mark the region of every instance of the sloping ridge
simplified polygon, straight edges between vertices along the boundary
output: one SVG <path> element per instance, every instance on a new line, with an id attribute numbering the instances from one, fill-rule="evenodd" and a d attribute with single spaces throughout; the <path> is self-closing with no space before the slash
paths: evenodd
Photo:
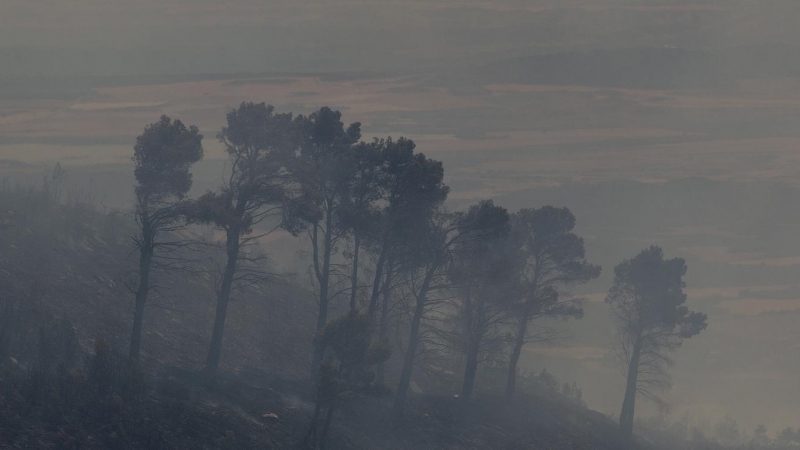
<path id="1" fill-rule="evenodd" d="M 314 304 L 307 292 L 295 286 L 274 286 L 264 291 L 249 291 L 232 304 L 226 336 L 223 371 L 219 379 L 210 385 L 199 372 L 213 317 L 213 296 L 204 282 L 181 274 L 161 277 L 161 282 L 173 288 L 152 300 L 156 306 L 148 311 L 144 345 L 146 366 L 152 383 L 146 402 L 151 413 L 180 414 L 178 424 L 168 430 L 183 448 L 195 448 L 201 441 L 206 448 L 298 448 L 314 413 L 306 382 L 311 341 Z M 113 348 L 125 350 L 130 325 L 132 296 L 123 289 L 135 261 L 124 234 L 133 231 L 127 223 L 112 225 L 111 216 L 85 211 L 77 220 L 65 206 L 48 209 L 45 216 L 27 217 L 22 204 L 10 205 L 0 203 L 0 224 L 4 228 L 0 246 L 0 286 L 10 295 L 23 296 L 37 305 L 23 326 L 28 341 L 35 343 L 39 314 L 67 319 L 72 323 L 84 354 L 89 354 L 96 339 L 108 340 Z M 567 403 L 534 396 L 520 396 L 511 405 L 495 396 L 478 397 L 468 417 L 459 414 L 460 402 L 452 396 L 417 395 L 408 415 L 400 425 L 390 420 L 391 395 L 358 399 L 343 405 L 334 425 L 329 449 L 583 449 L 612 450 L 621 448 L 614 422 L 602 414 Z M 14 426 L 35 437 L 40 448 L 53 448 L 68 437 L 69 431 L 55 432 L 37 417 L 27 418 L 16 413 Z M 0 447 L 10 445 L 0 425 Z M 15 361 L 22 361 L 24 355 L 11 353 Z"/>

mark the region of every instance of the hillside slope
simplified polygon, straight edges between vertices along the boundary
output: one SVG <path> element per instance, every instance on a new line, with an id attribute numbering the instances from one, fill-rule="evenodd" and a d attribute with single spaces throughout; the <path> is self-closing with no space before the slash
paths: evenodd
<path id="1" fill-rule="evenodd" d="M 0 193 L 0 286 L 3 292 L 0 328 L 0 448 L 238 448 L 297 448 L 302 443 L 314 410 L 307 383 L 315 305 L 309 292 L 288 282 L 240 291 L 230 311 L 223 355 L 223 373 L 212 383 L 199 374 L 214 317 L 213 286 L 204 274 L 159 274 L 157 291 L 147 312 L 142 364 L 132 366 L 121 357 L 127 345 L 133 297 L 127 289 L 136 260 L 126 237 L 134 228 L 120 215 L 102 214 L 83 204 L 58 205 L 38 191 L 7 191 Z M 535 396 L 521 397 L 509 405 L 493 397 L 478 398 L 470 416 L 461 416 L 458 399 L 449 395 L 417 395 L 403 424 L 390 421 L 391 398 L 390 394 L 348 401 L 335 418 L 329 449 L 620 449 L 614 422 L 603 415 L 567 402 Z"/>

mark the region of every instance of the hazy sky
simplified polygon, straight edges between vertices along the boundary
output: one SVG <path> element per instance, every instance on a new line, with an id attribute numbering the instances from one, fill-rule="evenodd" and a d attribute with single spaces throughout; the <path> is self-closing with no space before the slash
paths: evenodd
<path id="1" fill-rule="evenodd" d="M 752 1 L 746 0 L 556 0 L 522 1 L 403 0 L 334 1 L 178 0 L 166 1 L 42 0 L 38 1 L 6 0 L 0 7 L 0 54 L 4 61 L 0 73 L 79 74 L 129 74 L 302 70 L 393 69 L 489 60 L 556 50 L 624 46 L 672 46 L 706 48 L 759 42 L 795 44 L 800 33 L 795 25 L 798 3 L 791 0 Z"/>

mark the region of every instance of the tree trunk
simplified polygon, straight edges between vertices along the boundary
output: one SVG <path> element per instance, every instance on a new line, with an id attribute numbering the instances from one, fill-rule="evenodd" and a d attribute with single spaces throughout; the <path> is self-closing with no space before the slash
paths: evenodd
<path id="1" fill-rule="evenodd" d="M 632 435 L 634 418 L 635 399 L 637 394 L 639 365 L 641 352 L 641 338 L 636 343 L 629 363 L 626 387 L 625 395 L 620 416 L 620 429 L 622 436 L 626 439 L 630 439 Z"/>
<path id="2" fill-rule="evenodd" d="M 391 289 L 393 266 L 391 259 L 386 262 L 387 264 L 386 277 L 384 282 L 383 297 L 383 301 L 381 307 L 381 314 L 379 326 L 378 338 L 379 342 L 383 341 L 386 337 L 388 331 L 389 311 L 389 305 L 391 297 Z M 383 361 L 378 363 L 376 370 L 376 383 L 379 385 L 385 385 L 385 362 Z"/>
<path id="3" fill-rule="evenodd" d="M 310 427 L 303 441 L 303 446 L 306 447 L 312 446 L 310 447 L 316 446 L 317 434 L 317 426 L 319 418 L 321 411 L 321 404 L 319 400 L 316 403 L 314 414 L 311 423 Z"/>
<path id="4" fill-rule="evenodd" d="M 465 370 L 460 398 L 463 405 L 466 407 L 473 394 L 474 387 L 478 365 L 478 358 L 479 348 L 473 342 L 468 350 Z"/>
<path id="5" fill-rule="evenodd" d="M 149 280 L 154 249 L 152 240 L 145 236 L 140 252 L 139 277 L 139 281 L 136 293 L 134 315 L 132 331 L 130 343 L 129 356 L 132 359 L 138 359 L 140 354 L 141 341 L 145 308 L 150 285 Z"/>
<path id="6" fill-rule="evenodd" d="M 512 399 L 515 393 L 517 376 L 517 368 L 522 349 L 525 343 L 527 328 L 529 320 L 529 316 L 527 308 L 519 319 L 519 322 L 513 350 L 510 358 L 507 379 L 506 396 L 508 400 Z"/>
<path id="7" fill-rule="evenodd" d="M 335 410 L 335 403 L 331 403 L 328 408 L 326 418 L 323 426 L 322 433 L 320 439 L 320 444 L 319 446 L 320 450 L 325 450 L 327 443 L 328 436 L 331 424 Z"/>
<path id="8" fill-rule="evenodd" d="M 417 348 L 419 343 L 419 332 L 421 321 L 427 301 L 427 297 L 428 289 L 436 268 L 430 268 L 418 294 L 414 314 L 412 320 L 408 347 L 406 353 L 401 376 L 395 396 L 393 408 L 393 413 L 396 418 L 403 416 L 407 394 L 415 361 Z"/>
<path id="9" fill-rule="evenodd" d="M 465 410 L 472 395 L 478 366 L 478 360 L 480 345 L 483 338 L 483 311 L 481 299 L 474 299 L 469 291 L 465 297 L 465 312 L 464 316 L 465 322 L 465 333 L 467 340 L 466 362 L 461 393 L 460 397 Z"/>
<path id="10" fill-rule="evenodd" d="M 383 245 L 376 264 L 372 292 L 368 308 L 368 315 L 370 323 L 374 323 L 377 310 L 377 305 L 381 289 L 381 281 L 383 277 L 384 266 L 389 250 L 389 241 L 388 234 L 385 234 L 383 241 Z"/>
<path id="11" fill-rule="evenodd" d="M 228 304 L 229 302 L 231 289 L 239 257 L 240 243 L 240 231 L 238 226 L 232 226 L 227 231 L 227 237 L 226 246 L 227 260 L 222 280 L 218 294 L 217 305 L 213 332 L 205 368 L 207 374 L 212 375 L 217 371 L 221 356 L 223 337 Z"/>
<path id="12" fill-rule="evenodd" d="M 353 265 L 351 279 L 351 285 L 350 308 L 352 312 L 356 310 L 357 293 L 358 272 L 359 255 L 360 245 L 360 234 L 357 230 L 354 234 L 354 244 Z"/>
<path id="13" fill-rule="evenodd" d="M 332 248 L 332 212 L 329 206 L 326 216 L 326 226 L 323 246 L 323 257 L 321 273 L 319 303 L 318 319 L 316 329 L 317 333 L 321 332 L 327 322 L 328 307 L 329 297 L 330 263 Z M 319 342 L 315 342 L 312 363 L 312 379 L 315 378 L 321 364 L 324 351 L 322 346 Z"/>

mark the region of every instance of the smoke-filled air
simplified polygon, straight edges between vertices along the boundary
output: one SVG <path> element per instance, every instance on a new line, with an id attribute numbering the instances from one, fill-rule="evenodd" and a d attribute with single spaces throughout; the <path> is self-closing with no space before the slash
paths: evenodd
<path id="1" fill-rule="evenodd" d="M 1 0 L 0 5 L 0 449 L 62 450 L 800 450 L 800 0 Z"/>

